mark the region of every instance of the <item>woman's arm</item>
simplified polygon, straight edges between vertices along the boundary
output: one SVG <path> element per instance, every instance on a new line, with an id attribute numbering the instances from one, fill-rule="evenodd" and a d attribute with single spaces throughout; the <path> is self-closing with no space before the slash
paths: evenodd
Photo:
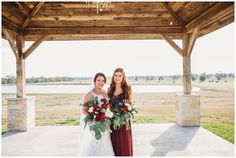
<path id="1" fill-rule="evenodd" d="M 92 94 L 88 93 L 87 93 L 84 98 L 83 107 L 82 112 L 86 117 L 88 114 L 88 108 L 86 104 L 91 100 L 94 98 Z"/>

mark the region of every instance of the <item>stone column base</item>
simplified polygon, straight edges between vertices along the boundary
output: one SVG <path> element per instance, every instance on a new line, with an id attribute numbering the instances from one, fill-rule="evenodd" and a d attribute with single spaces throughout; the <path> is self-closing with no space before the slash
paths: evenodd
<path id="1" fill-rule="evenodd" d="M 177 93 L 176 96 L 176 123 L 182 126 L 200 126 L 200 95 L 195 93 L 189 94 Z"/>
<path id="2" fill-rule="evenodd" d="M 26 131 L 34 127 L 35 125 L 35 97 L 27 97 L 23 98 L 8 98 L 7 101 L 7 125 L 8 131 L 15 132 Z"/>

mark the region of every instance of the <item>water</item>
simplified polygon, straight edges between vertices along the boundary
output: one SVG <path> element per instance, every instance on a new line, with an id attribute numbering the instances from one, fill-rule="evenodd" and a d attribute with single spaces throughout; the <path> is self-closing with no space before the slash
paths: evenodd
<path id="1" fill-rule="evenodd" d="M 34 94 L 36 93 L 43 94 L 48 93 L 65 94 L 71 94 L 86 93 L 93 88 L 92 87 L 91 85 L 26 85 L 26 93 Z M 173 85 L 132 85 L 132 89 L 133 93 L 164 93 L 179 92 L 183 92 L 183 86 Z M 16 87 L 15 85 L 13 86 L 2 86 L 2 93 L 16 93 Z M 201 89 L 197 87 L 193 87 L 192 91 L 196 91 L 195 92 L 200 90 Z M 107 91 L 108 85 L 105 85 L 104 87 Z"/>

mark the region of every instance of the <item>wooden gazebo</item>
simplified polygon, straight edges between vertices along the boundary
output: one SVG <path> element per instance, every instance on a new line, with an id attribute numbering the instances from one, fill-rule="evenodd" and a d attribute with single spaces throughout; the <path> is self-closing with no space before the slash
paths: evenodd
<path id="1" fill-rule="evenodd" d="M 140 39 L 164 39 L 183 59 L 183 94 L 178 95 L 177 104 L 177 123 L 184 125 L 199 125 L 199 112 L 195 109 L 184 111 L 182 107 L 189 105 L 190 109 L 194 107 L 199 109 L 200 103 L 199 96 L 191 93 L 191 53 L 193 49 L 195 41 L 199 38 L 206 35 L 231 23 L 234 21 L 234 2 L 162 2 L 113 2 L 105 8 L 99 4 L 99 12 L 94 4 L 85 2 L 2 2 L 2 37 L 8 41 L 16 58 L 16 62 L 17 70 L 16 74 L 17 96 L 15 99 L 9 99 L 8 118 L 8 128 L 14 130 L 27 130 L 30 125 L 26 124 L 34 124 L 34 121 L 27 123 L 28 118 L 35 116 L 28 113 L 23 115 L 24 119 L 17 117 L 25 121 L 24 128 L 17 124 L 11 120 L 16 119 L 16 112 L 11 112 L 11 110 L 16 110 L 16 106 L 23 104 L 21 100 L 26 100 L 25 104 L 28 104 L 25 94 L 25 61 L 30 54 L 44 41 L 71 40 L 92 40 L 97 39 L 101 40 Z M 35 41 L 26 51 L 24 45 L 25 41 Z M 183 41 L 182 49 L 172 40 L 178 39 Z M 33 114 L 33 105 L 27 105 L 25 108 L 31 109 Z M 195 107 L 194 98 L 198 98 L 196 102 L 197 106 Z M 34 104 L 33 100 L 30 104 Z"/>

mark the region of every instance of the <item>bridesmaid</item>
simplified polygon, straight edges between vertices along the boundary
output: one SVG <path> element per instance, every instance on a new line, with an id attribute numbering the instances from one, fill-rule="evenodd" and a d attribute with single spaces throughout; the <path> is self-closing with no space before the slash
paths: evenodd
<path id="1" fill-rule="evenodd" d="M 114 72 L 113 74 L 111 83 L 109 88 L 108 89 L 108 94 L 111 100 L 111 102 L 114 106 L 117 102 L 123 101 L 122 100 L 126 99 L 128 103 L 131 103 L 131 99 L 132 93 L 131 86 L 127 84 L 125 73 L 123 69 L 121 68 L 117 68 Z M 116 156 L 133 156 L 133 152 L 132 137 L 131 124 L 129 120 L 128 124 L 128 128 L 124 125 L 123 125 L 119 128 L 116 130 L 113 129 L 113 127 L 111 127 L 112 131 L 111 135 L 111 139 L 114 151 Z"/>

